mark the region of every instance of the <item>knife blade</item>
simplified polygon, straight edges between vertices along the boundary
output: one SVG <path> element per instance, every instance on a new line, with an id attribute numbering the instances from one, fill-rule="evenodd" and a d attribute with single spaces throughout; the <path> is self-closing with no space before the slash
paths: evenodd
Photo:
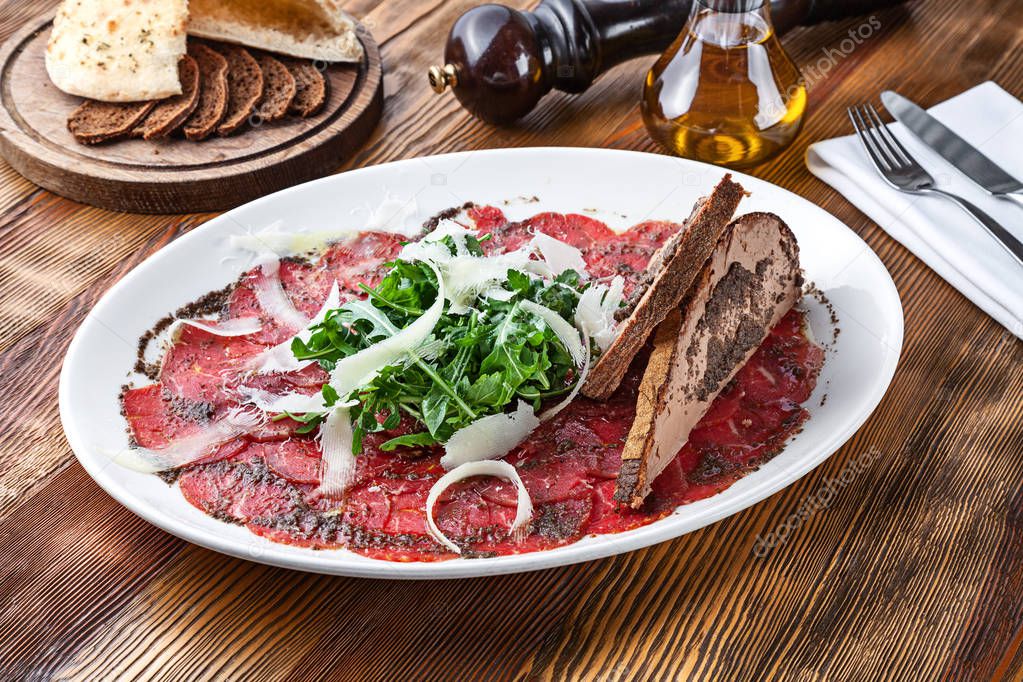
<path id="1" fill-rule="evenodd" d="M 1000 195 L 1023 191 L 1023 184 L 913 102 L 893 91 L 884 91 L 881 95 L 882 102 L 887 110 L 923 142 L 974 182 L 993 194 Z"/>

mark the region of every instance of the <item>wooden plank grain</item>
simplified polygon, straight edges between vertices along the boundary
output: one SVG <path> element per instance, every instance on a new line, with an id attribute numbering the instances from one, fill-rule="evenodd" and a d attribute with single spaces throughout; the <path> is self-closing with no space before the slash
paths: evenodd
<path id="1" fill-rule="evenodd" d="M 83 679 L 876 679 L 887 676 L 921 679 L 985 679 L 1023 673 L 1023 545 L 1021 541 L 1023 346 L 804 168 L 803 153 L 811 141 L 848 133 L 844 107 L 890 86 L 928 105 L 988 78 L 1023 96 L 1023 7 L 1015 0 L 993 0 L 965 11 L 954 4 L 919 0 L 877 15 L 881 28 L 810 87 L 810 118 L 795 146 L 753 173 L 801 194 L 842 218 L 868 242 L 892 273 L 905 307 L 907 336 L 894 384 L 875 414 L 832 459 L 796 484 L 742 513 L 676 541 L 606 560 L 530 574 L 438 583 L 351 580 L 302 574 L 220 556 L 171 538 L 116 505 L 71 460 L 55 414 L 56 364 L 74 329 L 106 288 L 150 252 L 206 219 L 206 215 L 162 218 L 108 214 L 36 191 L 0 173 L 0 347 L 0 678 Z M 424 70 L 438 59 L 449 24 L 474 0 L 400 3 L 394 0 L 358 0 L 348 6 L 365 18 L 383 47 L 387 101 L 383 124 L 347 168 L 442 151 L 547 144 L 606 146 L 653 151 L 637 114 L 638 85 L 649 59 L 616 68 L 581 97 L 553 94 L 529 119 L 509 128 L 492 128 L 468 117 L 451 98 L 429 92 Z M 819 512 L 764 557 L 755 555 L 756 542 L 869 452 L 869 463 Z M 793 58 L 806 70 L 862 19 L 798 30 L 785 39 Z M 11 32 L 43 5 L 0 0 L 0 35 Z"/>
<path id="2" fill-rule="evenodd" d="M 482 580 L 429 583 L 352 580 L 298 574 L 223 557 L 197 548 L 184 551 L 164 574 L 135 595 L 133 601 L 60 671 L 58 677 L 70 679 L 98 679 L 121 675 L 130 678 L 162 679 L 254 677 L 260 679 L 421 679 L 446 674 L 481 679 L 508 677 L 545 633 L 545 619 L 520 618 L 549 598 L 569 596 L 598 565 Z M 481 603 L 497 604 L 510 594 L 526 597 L 503 608 L 480 608 Z M 365 667 L 367 659 L 389 662 L 370 675 Z M 457 662 L 444 655 L 448 646 L 457 646 L 460 653 Z M 568 571 L 575 573 L 574 579 L 565 579 Z"/>
<path id="3" fill-rule="evenodd" d="M 4 161 L 0 160 L 0 213 L 5 213 L 27 198 L 39 189 L 22 177 Z"/>
<path id="4" fill-rule="evenodd" d="M 202 222 L 203 218 L 178 219 L 165 217 L 155 222 L 150 233 L 131 228 L 139 218 L 80 206 L 45 193 L 39 201 L 46 206 L 13 222 L 6 231 L 0 232 L 0 249 L 4 243 L 19 244 L 0 257 L 0 283 L 7 296 L 0 305 L 5 313 L 0 325 L 0 439 L 0 519 L 27 496 L 30 490 L 63 468 L 71 458 L 59 423 L 58 406 L 55 399 L 60 366 L 53 358 L 62 358 L 75 330 L 102 295 L 121 276 L 176 236 Z M 39 222 L 56 226 L 39 234 Z"/>
<path id="5" fill-rule="evenodd" d="M 32 497 L 32 502 L 0 522 L 0 620 L 0 679 L 47 679 L 56 667 L 95 633 L 126 603 L 132 594 L 161 570 L 163 562 L 182 548 L 183 542 L 162 533 L 152 533 L 149 525 L 123 508 L 96 486 L 79 466 L 66 469 Z"/>

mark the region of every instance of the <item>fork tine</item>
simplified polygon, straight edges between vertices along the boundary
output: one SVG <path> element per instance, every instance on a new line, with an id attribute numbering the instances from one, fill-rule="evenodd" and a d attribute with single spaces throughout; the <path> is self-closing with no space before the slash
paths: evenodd
<path id="1" fill-rule="evenodd" d="M 878 129 L 880 135 L 887 145 L 890 153 L 897 158 L 901 157 L 900 162 L 910 165 L 914 165 L 917 163 L 913 158 L 897 139 L 888 127 L 881 119 L 873 104 L 868 104 L 866 108 L 869 116 L 873 119 L 874 127 Z"/>
<path id="2" fill-rule="evenodd" d="M 867 136 L 864 130 L 865 126 L 856 120 L 860 113 L 853 107 L 848 107 L 847 113 L 852 124 L 866 151 L 879 171 L 883 173 L 889 169 L 889 165 L 883 161 L 881 157 L 875 151 L 872 140 Z"/>
<path id="3" fill-rule="evenodd" d="M 859 119 L 860 123 L 865 129 L 867 134 L 874 143 L 878 155 L 885 160 L 887 165 L 890 170 L 895 170 L 904 164 L 897 155 L 893 155 L 887 144 L 881 139 L 879 131 L 876 130 L 873 123 L 866 114 L 864 105 L 856 108 L 856 114 Z"/>

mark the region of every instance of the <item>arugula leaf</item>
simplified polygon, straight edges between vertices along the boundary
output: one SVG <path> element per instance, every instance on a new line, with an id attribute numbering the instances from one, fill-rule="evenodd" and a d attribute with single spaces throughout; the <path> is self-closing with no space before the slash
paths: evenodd
<path id="1" fill-rule="evenodd" d="M 542 402 L 568 393 L 577 379 L 577 371 L 570 354 L 547 325 L 538 325 L 534 317 L 523 313 L 519 304 L 526 299 L 545 306 L 571 321 L 584 287 L 577 272 L 567 271 L 547 281 L 510 269 L 504 287 L 511 294 L 507 301 L 481 296 L 466 314 L 452 314 L 446 309 L 430 338 L 395 365 L 381 369 L 373 379 L 349 395 L 339 396 L 328 384 L 323 387 L 324 402 L 330 407 L 342 399 L 358 401 L 350 410 L 353 421 L 353 450 L 360 453 L 365 434 L 392 431 L 400 426 L 402 414 L 409 415 L 422 431 L 400 435 L 385 442 L 380 448 L 386 451 L 403 446 L 429 446 L 444 442 L 451 434 L 479 417 L 499 413 L 515 400 L 524 398 L 538 408 Z M 297 359 L 313 359 L 330 372 L 339 362 L 410 325 L 435 302 L 439 287 L 432 267 L 423 263 L 398 260 L 388 264 L 390 271 L 375 287 L 360 285 L 367 298 L 347 302 L 313 327 L 307 341 L 296 338 L 291 347 Z M 287 415 L 303 423 L 300 429 L 315 430 L 323 419 L 323 414 Z M 465 236 L 465 247 L 471 255 L 482 255 L 481 239 Z M 458 246 L 449 235 L 442 242 L 455 254 Z"/>
<path id="2" fill-rule="evenodd" d="M 379 446 L 381 451 L 394 451 L 397 447 L 410 446 L 429 446 L 437 444 L 439 442 L 427 433 L 416 433 L 400 436 L 386 441 Z"/>
<path id="3" fill-rule="evenodd" d="M 526 274 L 516 270 L 507 270 L 508 288 L 513 291 L 528 296 L 531 288 L 531 278 Z"/>
<path id="4" fill-rule="evenodd" d="M 509 403 L 515 392 L 515 387 L 505 380 L 504 375 L 499 372 L 482 375 L 465 391 L 465 398 L 472 403 L 496 407 L 504 406 Z"/>
<path id="5" fill-rule="evenodd" d="M 447 410 L 450 397 L 443 392 L 438 386 L 434 386 L 427 394 L 422 403 L 422 420 L 431 435 L 435 437 L 447 414 Z"/>

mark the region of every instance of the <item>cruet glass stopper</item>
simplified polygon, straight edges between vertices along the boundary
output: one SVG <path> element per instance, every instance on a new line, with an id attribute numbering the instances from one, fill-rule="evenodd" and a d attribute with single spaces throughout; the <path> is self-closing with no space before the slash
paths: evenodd
<path id="1" fill-rule="evenodd" d="M 645 124 L 652 138 L 672 154 L 731 167 L 747 167 L 766 161 L 789 145 L 801 130 L 806 104 L 806 86 L 798 69 L 784 51 L 774 29 L 767 0 L 694 0 L 686 26 L 647 74 L 641 108 Z"/>

